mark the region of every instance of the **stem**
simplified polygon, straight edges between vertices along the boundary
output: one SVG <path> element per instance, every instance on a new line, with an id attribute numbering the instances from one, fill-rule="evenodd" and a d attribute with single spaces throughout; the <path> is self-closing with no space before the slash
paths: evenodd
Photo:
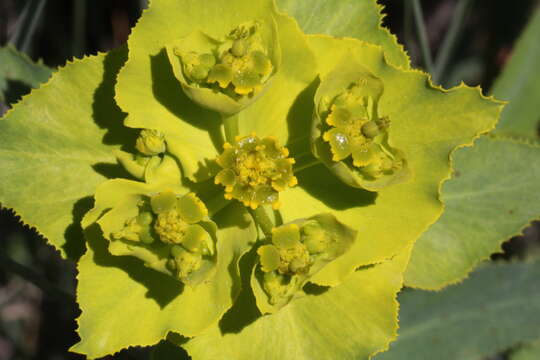
<path id="1" fill-rule="evenodd" d="M 31 269 L 19 264 L 2 253 L 0 253 L 0 264 L 10 271 L 33 284 L 39 288 L 45 293 L 54 298 L 69 303 L 74 303 L 75 300 L 74 296 L 58 288 L 42 276 Z"/>
<path id="2" fill-rule="evenodd" d="M 9 43 L 13 44 L 16 48 L 20 50 L 20 42 L 23 35 L 23 28 L 25 28 L 24 24 L 29 16 L 30 8 L 32 4 L 31 2 L 27 2 L 20 14 L 14 31 L 10 38 L 8 40 Z"/>
<path id="3" fill-rule="evenodd" d="M 251 213 L 256 222 L 263 232 L 264 234 L 267 238 L 271 237 L 272 230 L 274 226 L 274 225 L 263 206 L 258 206 L 256 210 L 251 210 Z"/>
<path id="4" fill-rule="evenodd" d="M 433 80 L 435 83 L 439 83 L 455 47 L 457 40 L 460 36 L 467 11 L 471 2 L 470 0 L 460 0 L 456 6 L 449 28 L 445 37 L 438 55 L 437 56 L 433 76 Z"/>
<path id="5" fill-rule="evenodd" d="M 74 0 L 73 5 L 73 45 L 73 49 L 72 49 L 74 57 L 83 57 L 86 47 L 85 35 L 86 21 L 86 0 Z"/>
<path id="6" fill-rule="evenodd" d="M 233 114 L 235 115 L 227 116 L 222 116 L 223 123 L 224 127 L 225 137 L 226 141 L 230 143 L 234 143 L 235 141 L 235 137 L 240 134 L 239 133 L 238 118 L 238 114 Z"/>
<path id="7" fill-rule="evenodd" d="M 309 140 L 311 136 L 310 134 L 302 136 L 296 137 L 291 141 L 290 139 L 287 143 L 287 147 L 290 148 L 294 145 L 298 144 L 302 142 L 306 142 L 306 140 L 308 140 L 307 143 L 309 147 Z"/>
<path id="8" fill-rule="evenodd" d="M 422 9 L 419 0 L 409 0 L 413 2 L 412 3 L 414 18 L 419 39 L 423 59 L 426 69 L 429 73 L 433 73 L 433 63 L 427 37 L 427 34 L 423 17 Z"/>
<path id="9" fill-rule="evenodd" d="M 295 174 L 302 171 L 306 169 L 317 165 L 322 164 L 322 161 L 317 158 L 310 152 L 305 152 L 307 153 L 298 154 L 300 155 L 294 157 L 297 161 L 293 169 L 293 171 Z"/>
<path id="10" fill-rule="evenodd" d="M 24 9 L 15 32 L 10 40 L 10 42 L 14 44 L 19 51 L 26 53 L 30 55 L 30 43 L 44 8 L 46 0 L 31 0 Z"/>
<path id="11" fill-rule="evenodd" d="M 413 40 L 412 31 L 412 19 L 413 13 L 411 3 L 410 1 L 405 1 L 404 4 L 404 16 L 403 20 L 404 24 L 404 42 L 406 49 L 411 49 L 411 44 L 413 43 L 412 38 Z"/>

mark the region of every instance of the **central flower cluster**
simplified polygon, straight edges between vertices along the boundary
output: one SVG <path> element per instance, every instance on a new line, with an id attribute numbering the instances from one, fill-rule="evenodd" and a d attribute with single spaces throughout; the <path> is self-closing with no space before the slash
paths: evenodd
<path id="1" fill-rule="evenodd" d="M 362 79 L 353 83 L 343 92 L 334 98 L 326 122 L 331 128 L 323 134 L 323 140 L 329 143 L 331 148 L 333 161 L 341 161 L 352 155 L 352 164 L 365 174 L 373 178 L 377 178 L 397 171 L 403 166 L 402 161 L 394 156 L 383 144 L 386 138 L 390 122 L 387 117 L 379 117 L 377 113 L 377 97 L 371 91 L 368 80 Z"/>
<path id="2" fill-rule="evenodd" d="M 278 145 L 275 138 L 271 137 L 260 139 L 254 134 L 237 139 L 234 146 L 228 143 L 224 144 L 224 151 L 217 159 L 217 163 L 223 168 L 215 178 L 215 183 L 225 185 L 225 198 L 230 199 L 236 199 L 242 202 L 245 206 L 249 206 L 254 209 L 261 205 L 271 204 L 275 208 L 279 208 L 279 192 L 297 184 L 297 180 L 293 173 L 292 165 L 295 159 L 288 158 L 289 153 L 287 149 Z"/>

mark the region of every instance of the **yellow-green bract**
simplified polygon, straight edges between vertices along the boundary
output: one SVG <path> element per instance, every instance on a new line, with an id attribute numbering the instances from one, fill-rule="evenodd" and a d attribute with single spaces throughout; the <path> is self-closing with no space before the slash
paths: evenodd
<path id="1" fill-rule="evenodd" d="M 83 312 L 78 320 L 81 341 L 72 349 L 93 359 L 131 346 L 155 344 L 172 332 L 192 338 L 184 345 L 195 359 L 233 358 L 238 359 L 359 359 L 385 349 L 397 332 L 397 292 L 402 287 L 403 275 L 414 241 L 440 216 L 443 208 L 438 198 L 440 183 L 450 175 L 450 154 L 457 146 L 470 145 L 475 137 L 494 127 L 502 104 L 483 97 L 479 90 L 463 86 L 447 91 L 432 86 L 426 74 L 408 69 L 407 58 L 392 37 L 379 26 L 379 9 L 373 0 L 357 1 L 349 15 L 362 31 L 351 32 L 356 38 L 333 38 L 350 30 L 325 28 L 326 13 L 313 14 L 319 25 L 308 22 L 310 8 L 278 2 L 301 21 L 302 28 L 327 35 L 306 35 L 294 18 L 278 10 L 273 1 L 221 0 L 153 0 L 130 36 L 127 48 L 77 61 L 59 70 L 52 80 L 16 106 L 0 124 L 4 174 L 8 174 L 0 193 L 2 203 L 19 211 L 23 220 L 34 226 L 67 255 L 73 232 L 83 218 L 86 252 L 78 261 L 78 301 Z M 380 181 L 334 172 L 330 163 L 322 164 L 311 152 L 312 123 L 329 78 L 345 79 L 345 89 L 330 95 L 330 104 L 351 84 L 367 77 L 385 89 L 359 105 L 372 111 L 357 109 L 354 131 L 383 148 L 393 164 L 363 171 Z M 319 266 L 316 247 L 308 235 L 289 247 L 271 237 L 271 233 L 296 226 L 306 233 L 305 222 L 315 220 L 325 232 L 333 232 L 340 251 Z M 259 256 L 265 256 L 261 267 L 288 276 L 308 274 L 283 301 L 267 301 L 273 282 L 258 283 Z M 266 156 L 226 156 L 229 171 L 215 185 L 215 176 L 225 169 L 218 161 L 225 143 L 224 133 L 261 139 L 251 151 Z M 279 190 L 279 205 L 270 194 L 261 201 L 247 189 L 237 189 L 242 202 L 225 197 L 232 178 L 247 187 Z M 274 166 L 271 141 L 287 148 L 288 166 Z M 364 158 L 351 154 L 352 160 L 340 155 L 348 172 Z M 28 174 L 41 175 L 40 187 L 28 183 Z M 351 76 L 351 64 L 361 66 L 361 76 Z M 182 199 L 186 200 L 193 212 L 180 210 Z M 363 127 L 371 120 L 381 129 Z M 376 102 L 378 117 L 373 114 L 373 98 Z M 325 6 L 314 0 L 314 10 Z M 227 71 L 241 71 L 237 78 Z M 87 197 L 95 193 L 94 205 Z M 375 18 L 361 18 L 371 12 Z M 380 120 L 387 116 L 390 126 Z"/>

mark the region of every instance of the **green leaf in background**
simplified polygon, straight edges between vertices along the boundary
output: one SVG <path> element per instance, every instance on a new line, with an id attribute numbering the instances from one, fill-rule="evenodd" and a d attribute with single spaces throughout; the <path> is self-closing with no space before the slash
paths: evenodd
<path id="1" fill-rule="evenodd" d="M 512 58 L 495 85 L 494 95 L 510 101 L 501 114 L 501 120 L 495 131 L 501 136 L 480 139 L 473 148 L 456 151 L 454 164 L 455 172 L 454 178 L 443 185 L 441 198 L 446 204 L 445 214 L 417 242 L 405 275 L 405 285 L 427 289 L 438 289 L 461 280 L 481 261 L 500 248 L 501 243 L 518 234 L 530 221 L 540 218 L 540 202 L 530 200 L 540 192 L 540 166 L 539 162 L 540 148 L 535 143 L 540 112 L 537 95 L 540 90 L 540 75 L 537 64 L 540 57 L 540 46 L 537 39 L 540 34 L 540 8 L 535 14 L 519 41 Z M 511 138 L 516 135 L 530 139 L 521 141 Z"/>
<path id="2" fill-rule="evenodd" d="M 497 132 L 511 135 L 524 136 L 539 139 L 540 113 L 540 102 L 538 98 L 540 91 L 540 50 L 540 6 L 534 14 L 526 28 L 515 46 L 512 56 L 501 75 L 495 83 L 492 92 L 497 98 L 510 101 L 501 115 L 501 120 L 497 128 Z"/>
<path id="3" fill-rule="evenodd" d="M 14 47 L 10 46 L 0 47 L 0 101 L 5 101 L 8 105 L 15 102 L 32 88 L 38 87 L 38 85 L 46 81 L 52 73 L 51 69 L 39 63 L 35 63 L 26 55 L 17 51 Z"/>
<path id="4" fill-rule="evenodd" d="M 509 357 L 510 360 L 536 360 L 540 359 L 540 340 L 530 343 L 525 344 L 521 347 L 512 352 Z"/>
<path id="5" fill-rule="evenodd" d="M 405 276 L 405 285 L 427 289 L 438 289 L 446 285 L 460 281 L 482 260 L 486 259 L 500 248 L 501 243 L 513 236 L 519 234 L 529 221 L 538 218 L 540 214 L 540 202 L 532 200 L 540 193 L 540 147 L 498 137 L 485 137 L 478 140 L 473 148 L 459 149 L 454 156 L 454 164 L 456 171 L 452 180 L 443 184 L 441 197 L 445 205 L 445 211 L 439 220 L 426 231 L 416 243 Z"/>
<path id="6" fill-rule="evenodd" d="M 184 286 L 174 278 L 145 267 L 141 261 L 132 256 L 112 256 L 107 249 L 107 243 L 103 238 L 97 226 L 91 226 L 86 231 L 88 250 L 78 263 L 78 277 L 77 300 L 83 312 L 78 320 L 80 340 L 71 350 L 88 356 L 93 359 L 117 352 L 130 346 L 144 346 L 153 345 L 164 339 L 170 331 L 176 332 L 188 336 L 195 336 L 218 321 L 221 317 L 232 305 L 240 289 L 237 262 L 256 239 L 256 231 L 250 216 L 239 203 L 231 205 L 214 219 L 219 224 L 217 251 L 220 255 L 215 276 L 194 288 Z"/>
<path id="7" fill-rule="evenodd" d="M 394 298 L 401 287 L 401 272 L 407 261 L 408 256 L 406 252 L 392 260 L 354 272 L 343 283 L 330 289 L 318 288 L 319 294 L 306 296 L 292 302 L 275 314 L 259 318 L 253 322 L 249 320 L 249 303 L 236 304 L 242 311 L 244 325 L 239 327 L 240 319 L 235 319 L 235 327 L 228 328 L 225 316 L 219 327 L 214 327 L 206 333 L 191 340 L 182 347 L 187 349 L 193 360 L 207 360 L 222 359 L 249 360 L 253 359 L 270 360 L 292 359 L 297 360 L 326 360 L 330 359 L 351 360 L 367 359 L 371 355 L 387 348 L 389 342 L 394 339 L 397 328 L 397 318 L 398 305 Z"/>
<path id="8" fill-rule="evenodd" d="M 126 58 L 126 49 L 122 48 L 106 55 L 102 54 L 73 62 L 58 70 L 49 82 L 14 106 L 0 121 L 0 147 L 2 183 L 0 190 L 0 201 L 3 206 L 14 209 L 25 223 L 37 229 L 65 258 L 77 259 L 84 250 L 82 231 L 79 224 L 83 214 L 91 207 L 92 201 L 90 197 L 94 192 L 97 185 L 105 180 L 107 176 L 118 173 L 113 149 L 120 147 L 115 145 L 129 141 L 130 133 L 120 128 L 124 116 L 113 101 L 113 86 L 116 73 Z"/>
<path id="9" fill-rule="evenodd" d="M 540 334 L 540 324 L 538 315 L 540 311 L 540 262 L 484 266 L 463 283 L 437 293 L 418 291 L 406 292 L 399 296 L 400 308 L 400 327 L 398 340 L 392 344 L 389 351 L 375 357 L 376 360 L 456 360 L 480 360 L 520 343 L 537 339 Z"/>
<path id="10" fill-rule="evenodd" d="M 409 59 L 402 46 L 398 44 L 395 36 L 386 28 L 381 26 L 384 15 L 382 13 L 383 7 L 374 0 L 342 0 L 338 1 L 318 0 L 277 0 L 278 7 L 295 18 L 304 32 L 308 34 L 325 34 L 340 37 L 354 37 L 360 40 L 382 46 L 388 61 L 392 64 L 406 69 L 410 67 Z"/>

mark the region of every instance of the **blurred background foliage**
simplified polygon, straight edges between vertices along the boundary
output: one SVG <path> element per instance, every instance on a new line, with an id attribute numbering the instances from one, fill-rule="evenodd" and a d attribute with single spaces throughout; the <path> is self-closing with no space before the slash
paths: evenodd
<path id="1" fill-rule="evenodd" d="M 405 289 L 399 298 L 402 303 L 400 339 L 388 353 L 379 355 L 376 359 L 470 359 L 513 360 L 540 359 L 539 329 L 540 305 L 540 289 L 537 281 L 540 270 L 538 263 L 513 264 L 517 261 L 537 257 L 540 247 L 540 223 L 534 222 L 520 236 L 510 239 L 502 246 L 502 252 L 492 256 L 492 261 L 499 264 L 483 266 L 463 283 L 438 293 L 432 293 Z M 468 0 L 382 0 L 386 15 L 384 22 L 405 46 L 414 65 L 432 73 L 436 82 L 446 87 L 455 86 L 462 81 L 471 86 L 480 85 L 488 95 L 496 82 L 502 97 L 512 98 L 508 84 L 518 78 L 531 83 L 531 97 L 507 112 L 520 115 L 529 106 L 539 106 L 531 99 L 540 97 L 538 66 L 540 62 L 540 15 L 537 15 L 529 42 L 520 45 L 528 51 L 503 78 L 497 79 L 513 53 L 517 40 L 539 5 L 535 0 L 506 1 Z M 145 0 L 111 0 L 107 1 L 65 0 L 0 0 L 0 113 L 4 112 L 23 95 L 46 80 L 54 69 L 72 58 L 109 50 L 124 43 L 146 4 Z M 74 301 L 76 269 L 73 263 L 65 261 L 32 230 L 22 225 L 9 209 L 0 209 L 0 359 L 83 359 L 67 350 L 78 340 L 75 330 L 79 309 Z M 164 343 L 158 347 L 129 349 L 107 359 L 161 359 L 173 356 L 184 357 L 183 352 Z M 538 194 L 531 194 L 531 201 L 539 201 Z M 414 21 L 421 17 L 424 22 Z"/>

